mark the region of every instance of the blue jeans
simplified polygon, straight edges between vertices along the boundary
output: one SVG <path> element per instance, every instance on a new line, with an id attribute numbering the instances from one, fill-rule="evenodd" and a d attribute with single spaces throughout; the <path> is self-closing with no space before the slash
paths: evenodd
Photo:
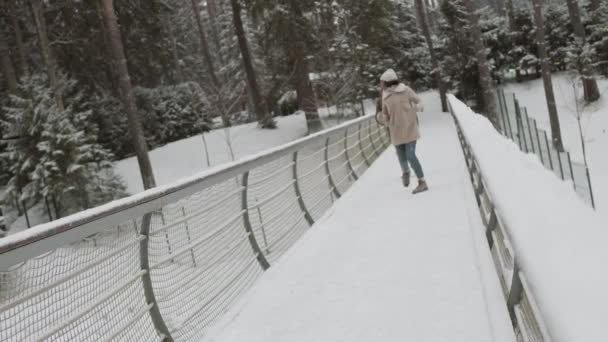
<path id="1" fill-rule="evenodd" d="M 410 171 L 409 165 L 411 165 L 418 179 L 424 179 L 424 173 L 421 165 L 416 155 L 416 141 L 412 142 L 395 146 L 400 164 L 402 169 L 403 173 L 409 173 Z"/>

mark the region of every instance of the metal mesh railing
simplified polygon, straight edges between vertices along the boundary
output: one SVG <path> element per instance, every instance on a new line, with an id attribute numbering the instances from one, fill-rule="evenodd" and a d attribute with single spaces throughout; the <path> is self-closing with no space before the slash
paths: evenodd
<path id="1" fill-rule="evenodd" d="M 507 227 L 494 203 L 491 194 L 487 191 L 486 180 L 485 180 L 474 152 L 474 148 L 470 145 L 454 112 L 450 100 L 449 109 L 454 118 L 457 127 L 458 135 L 474 190 L 482 221 L 486 229 L 486 236 L 507 305 L 512 322 L 519 341 L 526 342 L 550 342 L 551 338 L 543 321 L 524 273 L 519 269 L 519 261 L 512 246 Z"/>
<path id="2" fill-rule="evenodd" d="M 553 145 L 546 131 L 538 128 L 536 120 L 529 117 L 527 109 L 519 104 L 515 94 L 507 94 L 501 89 L 497 89 L 498 117 L 500 131 L 503 135 L 516 143 L 523 152 L 536 154 L 543 165 L 548 169 L 552 171 L 563 180 L 571 180 L 577 195 L 594 208 L 595 208 L 592 185 L 587 165 L 573 161 L 569 152 L 558 152 Z"/>
<path id="3" fill-rule="evenodd" d="M 170 186 L 154 189 L 86 212 L 25 231 L 0 240 L 0 341 L 199 341 L 207 330 L 255 281 L 269 267 L 354 183 L 389 144 L 385 131 L 371 117 L 364 117 L 251 158 Z"/>

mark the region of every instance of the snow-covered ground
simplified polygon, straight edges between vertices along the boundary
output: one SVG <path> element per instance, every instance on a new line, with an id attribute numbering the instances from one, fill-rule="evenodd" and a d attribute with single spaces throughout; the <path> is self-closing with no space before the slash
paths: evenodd
<path id="1" fill-rule="evenodd" d="M 419 153 L 431 188 L 429 192 L 415 196 L 401 186 L 399 169 L 393 149 L 389 148 L 323 219 L 274 265 L 210 335 L 208 341 L 221 342 L 256 341 L 417 341 L 486 342 L 515 341 L 501 291 L 487 246 L 475 201 L 452 119 L 448 114 L 422 113 L 421 117 L 423 138 L 419 141 Z M 433 107 L 437 99 L 431 94 L 423 96 L 428 107 Z"/>
<path id="2" fill-rule="evenodd" d="M 582 99 L 582 86 L 576 83 L 570 75 L 565 73 L 554 74 L 553 81 L 563 140 L 566 148 L 571 154 L 572 159 L 581 162 L 583 161 L 582 145 L 577 120 L 577 105 L 576 101 L 578 97 L 583 134 L 587 150 L 588 160 L 597 210 L 608 219 L 608 157 L 608 97 L 608 79 L 598 79 L 598 84 L 603 97 L 598 101 L 583 108 Z M 529 115 L 537 120 L 538 126 L 546 130 L 550 134 L 550 125 L 542 80 L 536 80 L 524 83 L 508 83 L 504 88 L 506 92 L 516 93 L 521 105 L 527 107 Z M 578 96 L 575 96 L 573 84 L 576 84 Z"/>
<path id="3" fill-rule="evenodd" d="M 608 341 L 608 326 L 605 321 L 608 316 L 608 272 L 605 264 L 608 259 L 608 227 L 605 220 L 579 199 L 569 184 L 554 176 L 552 172 L 546 169 L 536 157 L 522 153 L 516 144 L 497 133 L 487 119 L 474 113 L 458 100 L 452 99 L 452 105 L 484 176 L 485 186 L 501 219 L 501 224 L 505 226 L 514 250 L 514 255 L 527 279 L 553 342 L 588 341 Z"/>
<path id="4" fill-rule="evenodd" d="M 276 118 L 279 128 L 275 130 L 262 130 L 258 128 L 256 123 L 252 123 L 233 127 L 229 129 L 220 129 L 205 133 L 207 152 L 201 135 L 174 142 L 150 151 L 150 156 L 157 185 L 165 185 L 193 175 L 212 167 L 236 160 L 292 141 L 307 135 L 305 117 L 301 114 Z M 115 171 L 126 183 L 128 193 L 133 194 L 143 191 L 143 187 L 136 157 L 131 157 L 115 163 Z M 32 226 L 48 222 L 48 217 L 45 207 L 41 202 L 29 209 L 30 222 Z M 320 108 L 319 112 L 325 127 L 329 128 L 345 120 L 335 118 L 336 107 Z M 11 223 L 10 234 L 27 229 L 25 217 L 21 216 Z M 363 102 L 367 114 L 374 113 L 374 101 L 367 100 Z M 360 109 L 360 103 L 355 108 Z"/>
<path id="5" fill-rule="evenodd" d="M 200 135 L 174 142 L 150 151 L 150 157 L 158 186 L 174 182 L 180 179 L 191 176 L 207 169 L 211 166 L 217 166 L 232 161 L 232 156 L 237 159 L 298 139 L 306 135 L 307 131 L 304 115 L 293 115 L 277 118 L 279 128 L 274 130 L 260 130 L 255 123 L 232 127 L 228 130 L 220 129 L 205 133 L 205 138 L 208 150 L 209 166 L 208 164 L 202 136 Z M 115 163 L 115 172 L 125 181 L 128 193 L 133 194 L 143 191 L 143 187 L 136 157 L 131 157 Z M 40 203 L 29 209 L 31 225 L 41 224 L 49 221 L 44 204 Z M 21 216 L 11 224 L 10 234 L 27 228 L 25 217 Z"/>
<path id="6" fill-rule="evenodd" d="M 229 129 L 218 129 L 205 134 L 210 166 L 216 166 L 232 161 L 232 154 L 235 160 L 294 140 L 303 137 L 307 132 L 305 119 L 303 115 L 293 115 L 277 118 L 279 128 L 274 130 L 262 130 L 257 127 L 257 122 L 233 127 Z M 150 157 L 158 186 L 174 182 L 179 179 L 191 176 L 209 168 L 202 136 L 198 135 L 193 137 L 165 145 L 150 152 Z M 127 191 L 132 194 L 143 191 L 143 187 L 136 158 L 133 157 L 116 162 L 115 171 L 127 183 Z"/>

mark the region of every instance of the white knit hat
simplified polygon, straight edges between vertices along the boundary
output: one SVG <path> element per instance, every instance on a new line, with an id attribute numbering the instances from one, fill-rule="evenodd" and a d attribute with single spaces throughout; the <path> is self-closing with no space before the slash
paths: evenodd
<path id="1" fill-rule="evenodd" d="M 381 76 L 380 80 L 384 82 L 388 82 L 398 80 L 398 78 L 396 73 L 393 69 L 389 69 L 384 72 L 385 73 Z"/>

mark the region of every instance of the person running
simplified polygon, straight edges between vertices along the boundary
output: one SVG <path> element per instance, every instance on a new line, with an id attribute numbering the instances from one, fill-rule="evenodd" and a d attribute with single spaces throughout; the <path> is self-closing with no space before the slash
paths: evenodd
<path id="1" fill-rule="evenodd" d="M 381 83 L 384 90 L 382 94 L 382 111 L 376 114 L 382 123 L 389 128 L 390 133 L 391 143 L 395 146 L 398 158 L 402 171 L 402 182 L 405 187 L 410 186 L 410 166 L 414 171 L 418 180 L 418 186 L 413 190 L 413 194 L 417 194 L 428 190 L 428 186 L 425 180 L 423 169 L 419 160 L 416 154 L 416 147 L 417 141 L 420 136 L 418 127 L 417 110 L 421 106 L 421 102 L 419 98 L 411 88 L 400 82 L 394 70 L 388 69 L 381 77 Z"/>

